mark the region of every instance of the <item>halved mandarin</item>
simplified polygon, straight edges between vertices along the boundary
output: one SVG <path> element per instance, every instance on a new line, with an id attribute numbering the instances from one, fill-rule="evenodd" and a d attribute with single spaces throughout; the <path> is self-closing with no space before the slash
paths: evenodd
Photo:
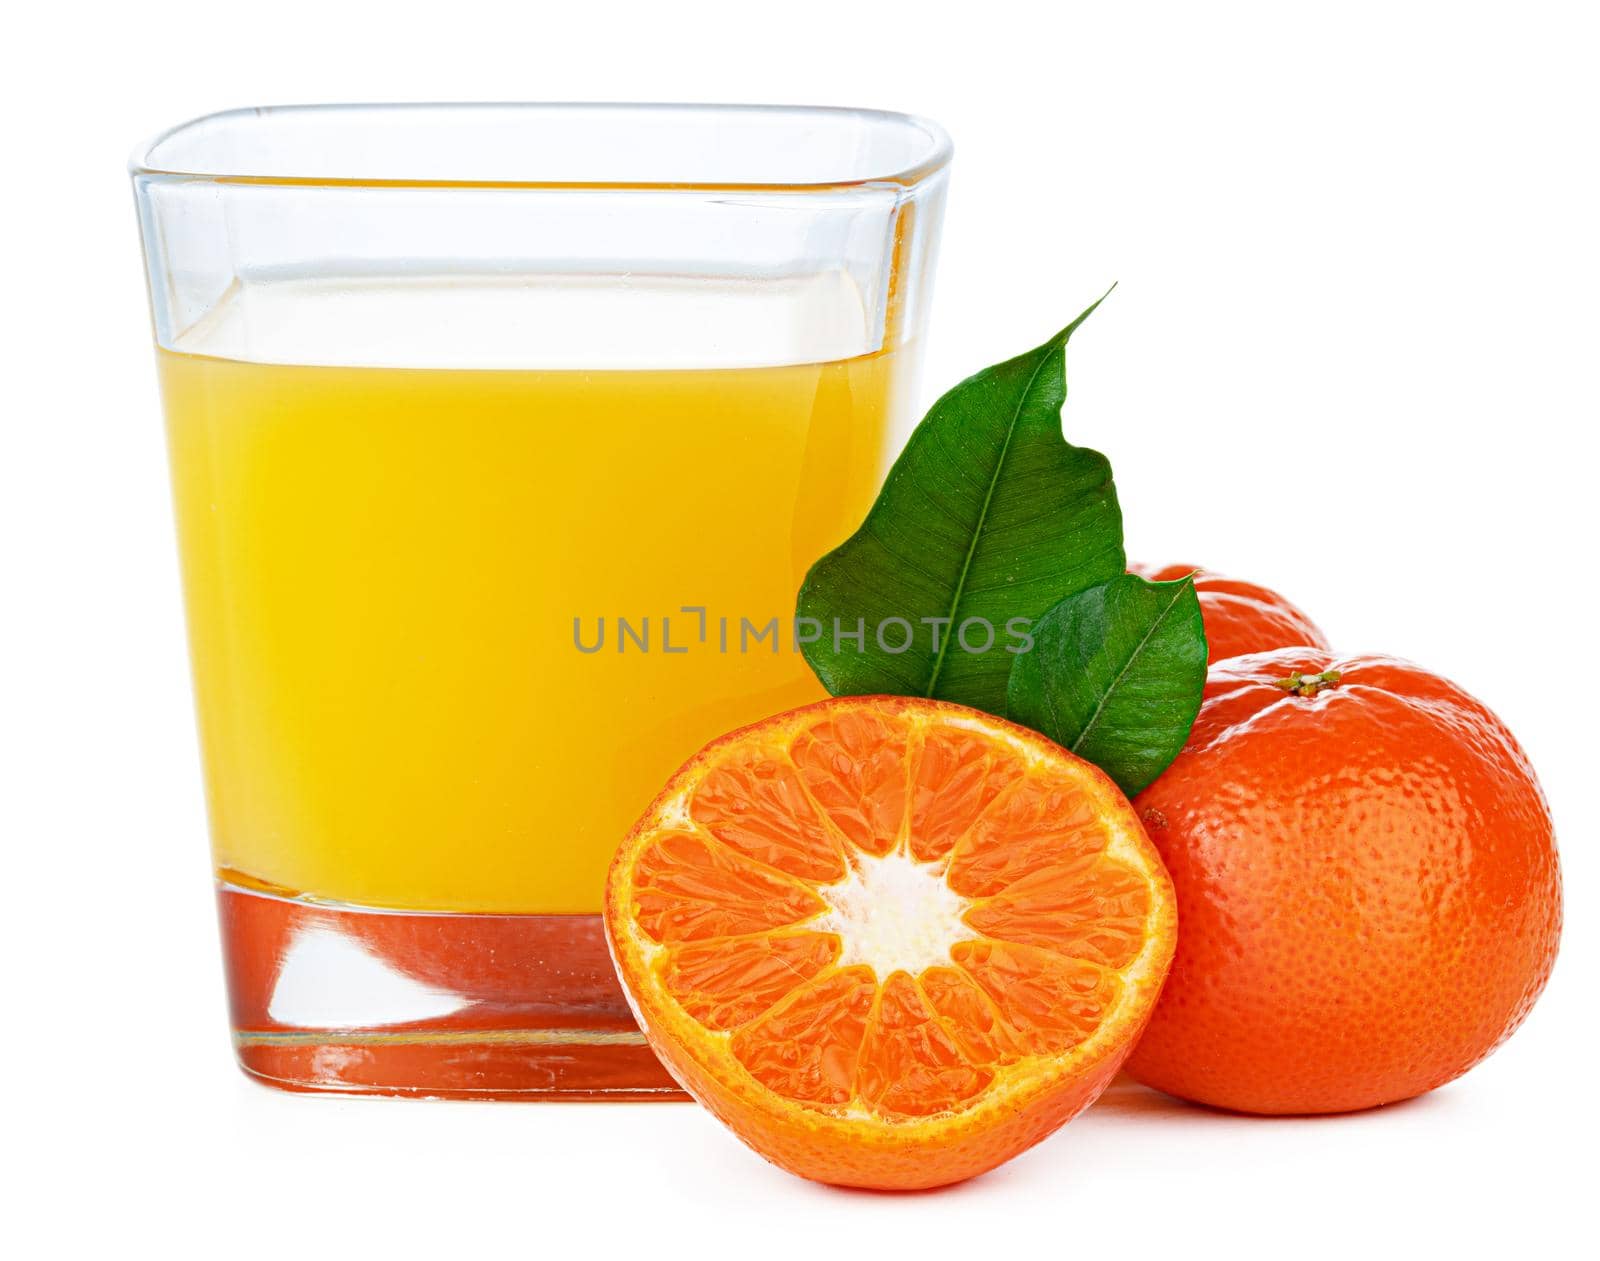
<path id="1" fill-rule="evenodd" d="M 1062 1126 L 1103 1092 L 1150 1015 L 1175 947 L 1172 885 L 1128 801 L 1101 771 L 1033 732 L 948 702 L 851 696 L 781 714 L 712 742 L 676 774 L 621 846 L 609 874 L 604 921 L 619 976 L 652 1047 L 680 1083 L 760 1154 L 793 1173 L 822 1182 L 883 1189 L 925 1188 L 958 1181 L 996 1167 Z"/>

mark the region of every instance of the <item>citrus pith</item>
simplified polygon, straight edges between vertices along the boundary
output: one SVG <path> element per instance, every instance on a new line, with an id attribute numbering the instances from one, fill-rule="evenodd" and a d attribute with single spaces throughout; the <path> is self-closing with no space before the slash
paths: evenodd
<path id="1" fill-rule="evenodd" d="M 1152 1009 L 1175 945 L 1171 885 L 1128 802 L 1101 772 L 1035 733 L 961 706 L 900 697 L 840 698 L 776 716 L 710 744 L 675 775 L 620 847 L 609 875 L 605 919 L 617 972 L 653 1048 L 682 1085 L 762 1155 L 804 1178 L 863 1187 L 905 1189 L 951 1183 L 995 1167 L 1052 1132 L 1097 1097 L 1122 1063 Z"/>

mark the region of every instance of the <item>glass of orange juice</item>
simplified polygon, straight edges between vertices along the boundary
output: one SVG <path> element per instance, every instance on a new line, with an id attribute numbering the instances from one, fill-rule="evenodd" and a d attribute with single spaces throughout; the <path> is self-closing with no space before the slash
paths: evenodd
<path id="1" fill-rule="evenodd" d="M 410 105 L 257 109 L 209 116 L 164 133 L 133 162 L 163 393 L 234 1042 L 245 1071 L 287 1089 L 472 1097 L 671 1097 L 675 1086 L 649 1053 L 613 980 L 596 914 L 614 847 L 674 768 L 720 732 L 823 695 L 800 656 L 793 598 L 808 566 L 856 528 L 907 429 L 951 148 L 936 125 L 897 114 L 840 109 L 613 105 Z"/>

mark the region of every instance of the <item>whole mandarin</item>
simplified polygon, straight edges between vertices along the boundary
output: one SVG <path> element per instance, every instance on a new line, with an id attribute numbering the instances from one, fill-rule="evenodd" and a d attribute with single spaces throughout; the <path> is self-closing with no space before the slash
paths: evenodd
<path id="1" fill-rule="evenodd" d="M 1441 1086 L 1481 1061 L 1519 1025 L 1542 990 L 1556 955 L 1562 916 L 1561 879 L 1552 822 L 1543 793 L 1521 748 L 1497 717 L 1459 687 L 1416 665 L 1379 655 L 1339 658 L 1317 650 L 1290 649 L 1231 659 L 1211 669 L 1204 701 L 1186 749 L 1135 804 L 1175 883 L 1180 931 L 1174 964 L 1152 1021 L 1127 1066 L 1137 1080 L 1173 1095 L 1231 1110 L 1272 1114 L 1343 1112 L 1402 1100 Z"/>
<path id="2" fill-rule="evenodd" d="M 1165 565 L 1131 564 L 1128 571 L 1152 581 L 1172 581 L 1193 575 L 1208 642 L 1208 662 L 1212 663 L 1235 656 L 1293 646 L 1330 647 L 1322 630 L 1296 605 L 1269 588 L 1188 565 Z"/>

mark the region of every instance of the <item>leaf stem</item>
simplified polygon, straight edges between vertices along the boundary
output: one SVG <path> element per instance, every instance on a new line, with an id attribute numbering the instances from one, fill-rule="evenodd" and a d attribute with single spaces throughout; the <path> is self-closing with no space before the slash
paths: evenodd
<path id="1" fill-rule="evenodd" d="M 1337 685 L 1341 680 L 1341 673 L 1336 670 L 1328 670 L 1318 674 L 1308 675 L 1296 671 L 1286 678 L 1271 681 L 1270 685 L 1291 694 L 1306 698 L 1315 697 L 1325 688 Z"/>

